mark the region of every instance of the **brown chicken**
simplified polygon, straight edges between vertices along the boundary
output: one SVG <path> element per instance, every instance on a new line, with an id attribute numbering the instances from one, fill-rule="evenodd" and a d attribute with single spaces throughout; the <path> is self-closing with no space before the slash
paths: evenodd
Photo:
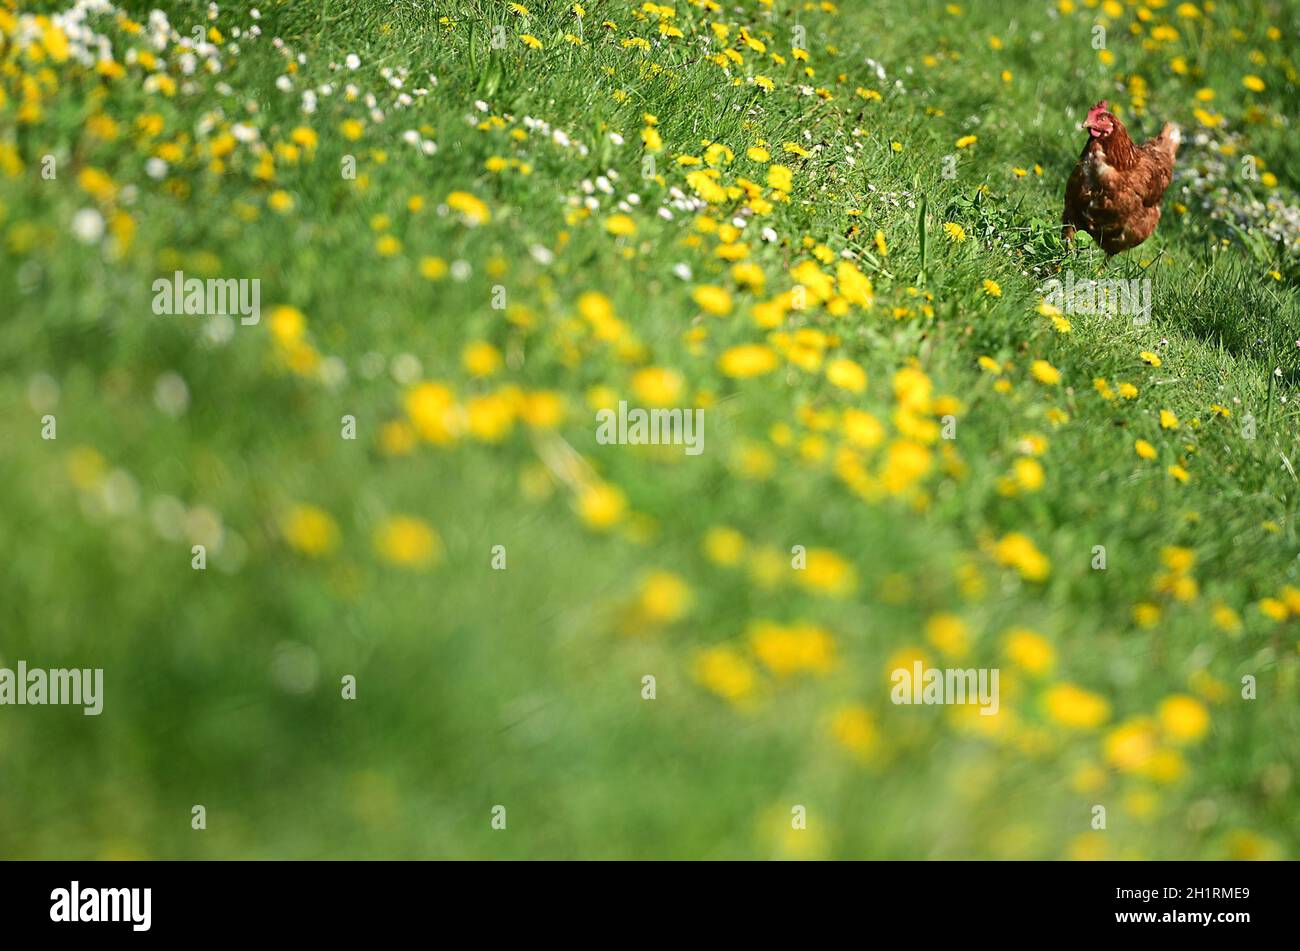
<path id="1" fill-rule="evenodd" d="M 1102 100 L 1090 110 L 1082 127 L 1089 131 L 1089 139 L 1066 185 L 1062 235 L 1063 240 L 1071 243 L 1077 228 L 1086 231 L 1109 256 L 1138 245 L 1153 233 L 1161 216 L 1160 202 L 1172 178 L 1174 163 L 1181 137 L 1178 127 L 1167 122 L 1159 135 L 1137 147 L 1118 118 L 1108 111 L 1108 101 Z"/>

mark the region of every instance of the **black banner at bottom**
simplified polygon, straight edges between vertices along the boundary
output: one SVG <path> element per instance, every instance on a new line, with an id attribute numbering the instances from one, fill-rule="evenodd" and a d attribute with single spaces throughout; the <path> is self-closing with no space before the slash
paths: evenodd
<path id="1" fill-rule="evenodd" d="M 498 936 L 516 926 L 535 936 L 552 928 L 569 936 L 588 931 L 611 938 L 610 924 L 623 920 L 630 934 L 679 924 L 691 934 L 773 936 L 774 929 L 845 924 L 909 930 L 921 924 L 925 938 L 1107 934 L 1234 941 L 1278 932 L 1294 920 L 1294 865 L 1287 863 L 1103 863 L 879 862 L 841 863 L 265 862 L 11 862 L 0 864 L 0 907 L 7 936 L 102 938 L 262 937 L 324 938 L 371 937 L 399 928 L 458 926 L 472 934 Z"/>

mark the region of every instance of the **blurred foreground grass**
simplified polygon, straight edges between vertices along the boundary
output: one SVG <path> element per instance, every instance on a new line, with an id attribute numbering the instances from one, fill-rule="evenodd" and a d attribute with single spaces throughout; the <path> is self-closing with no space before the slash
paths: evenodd
<path id="1" fill-rule="evenodd" d="M 1271 858 L 1297 855 L 1297 779 L 1296 292 L 1296 10 L 1287 3 L 1033 3 L 1010 15 L 1000 4 L 628 3 L 300 3 L 0 3 L 0 548 L 0 665 L 104 667 L 106 710 L 0 707 L 0 855 L 7 857 L 494 857 Z M 1090 245 L 1068 258 L 1056 238 L 1061 190 L 1081 146 L 1078 120 L 1106 97 L 1138 136 L 1177 120 L 1186 141 L 1157 235 L 1108 265 Z M 705 408 L 705 452 L 597 444 L 594 414 L 616 402 Z M 1001 669 L 1001 711 L 892 705 L 888 672 L 912 663 Z M 1154 323 L 1051 313 L 1038 288 L 1061 271 L 1152 281 Z M 261 281 L 261 322 L 155 316 L 153 282 L 175 273 Z M 192 805 L 206 806 L 207 830 L 190 829 Z"/>

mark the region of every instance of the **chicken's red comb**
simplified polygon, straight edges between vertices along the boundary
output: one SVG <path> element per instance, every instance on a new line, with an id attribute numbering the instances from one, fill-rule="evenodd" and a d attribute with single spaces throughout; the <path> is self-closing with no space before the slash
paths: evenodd
<path id="1" fill-rule="evenodd" d="M 1100 115 L 1109 111 L 1109 105 L 1107 100 L 1101 100 L 1088 112 L 1086 121 L 1089 122 Z"/>

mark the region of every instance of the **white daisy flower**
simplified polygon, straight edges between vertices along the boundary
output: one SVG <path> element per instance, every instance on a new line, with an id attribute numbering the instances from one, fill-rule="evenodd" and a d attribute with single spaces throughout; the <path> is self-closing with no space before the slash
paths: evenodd
<path id="1" fill-rule="evenodd" d="M 73 217 L 71 226 L 73 235 L 82 243 L 91 244 L 98 242 L 103 235 L 105 228 L 105 221 L 98 211 L 92 208 L 87 208 L 79 211 Z"/>

